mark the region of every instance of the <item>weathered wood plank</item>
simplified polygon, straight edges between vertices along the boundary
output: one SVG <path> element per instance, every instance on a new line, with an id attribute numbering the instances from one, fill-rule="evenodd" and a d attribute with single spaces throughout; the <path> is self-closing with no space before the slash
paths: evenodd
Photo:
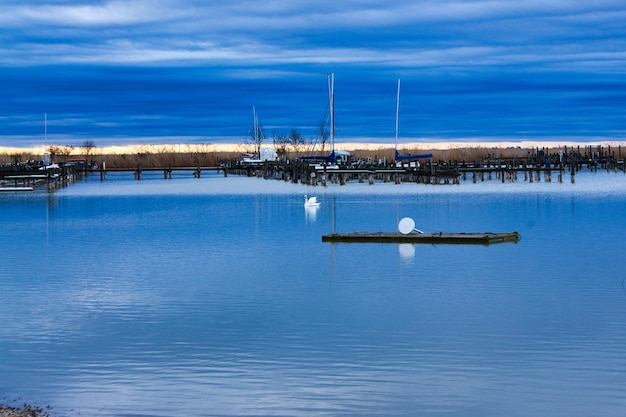
<path id="1" fill-rule="evenodd" d="M 335 233 L 322 236 L 322 242 L 339 243 L 419 243 L 442 244 L 481 244 L 486 245 L 494 243 L 513 242 L 519 241 L 520 237 L 517 232 L 507 233 L 494 233 L 490 232 L 480 233 L 439 233 L 407 234 L 380 232 L 354 232 L 352 233 Z"/>

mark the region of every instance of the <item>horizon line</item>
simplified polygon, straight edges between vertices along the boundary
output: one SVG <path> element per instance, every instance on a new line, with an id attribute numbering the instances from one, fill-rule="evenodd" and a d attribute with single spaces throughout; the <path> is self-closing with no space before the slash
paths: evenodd
<path id="1" fill-rule="evenodd" d="M 532 140 L 528 139 L 514 140 L 497 140 L 489 141 L 477 139 L 452 141 L 448 140 L 423 142 L 404 142 L 398 145 L 399 150 L 421 149 L 428 150 L 444 150 L 478 148 L 493 149 L 530 148 L 554 148 L 559 149 L 567 147 L 592 146 L 626 146 L 626 140 L 614 140 L 597 138 L 598 140 L 577 141 L 567 140 Z M 144 143 L 97 146 L 93 148 L 99 154 L 125 154 L 169 152 L 173 153 L 206 152 L 246 152 L 245 146 L 251 146 L 251 143 Z M 393 150 L 395 147 L 394 143 L 355 141 L 349 142 L 335 143 L 335 149 L 346 151 L 371 150 Z M 20 147 L 0 145 L 0 154 L 24 153 L 41 154 L 47 153 L 50 146 L 65 146 L 63 145 L 40 145 Z M 75 146 L 66 145 L 72 148 L 70 155 L 77 154 L 74 150 L 83 148 L 79 145 Z M 262 143 L 261 148 L 270 148 L 275 146 L 269 143 Z M 305 150 L 300 153 L 307 153 L 311 150 Z"/>

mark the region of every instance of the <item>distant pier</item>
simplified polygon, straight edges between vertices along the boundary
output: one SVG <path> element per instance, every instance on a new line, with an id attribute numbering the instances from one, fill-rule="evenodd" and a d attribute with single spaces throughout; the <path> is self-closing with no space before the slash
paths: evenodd
<path id="1" fill-rule="evenodd" d="M 227 175 L 227 170 L 223 167 L 204 167 L 200 166 L 194 167 L 143 167 L 139 165 L 131 168 L 109 168 L 103 167 L 86 169 L 85 172 L 99 174 L 101 182 L 105 180 L 108 173 L 129 173 L 133 175 L 136 180 L 141 180 L 144 173 L 153 173 L 158 172 L 162 173 L 164 179 L 172 179 L 172 172 L 182 172 L 191 173 L 196 178 L 201 178 L 203 172 L 207 171 L 212 172 L 220 171 Z"/>
<path id="2" fill-rule="evenodd" d="M 266 161 L 262 163 L 249 164 L 233 160 L 226 169 L 233 174 L 271 178 L 310 185 L 345 184 L 350 181 L 373 184 L 378 181 L 388 183 L 459 184 L 463 181 L 482 182 L 493 179 L 503 182 L 515 182 L 521 179 L 528 182 L 553 181 L 563 182 L 567 180 L 575 183 L 575 174 L 584 169 L 591 171 L 605 170 L 626 173 L 626 167 L 620 146 L 616 149 L 598 147 L 595 151 L 590 147 L 582 153 L 580 148 L 567 148 L 563 151 L 549 154 L 540 150 L 526 157 L 487 157 L 469 161 L 424 159 L 408 163 L 399 163 L 382 160 L 358 160 L 345 164 L 333 165 L 317 164 L 302 160 Z"/>

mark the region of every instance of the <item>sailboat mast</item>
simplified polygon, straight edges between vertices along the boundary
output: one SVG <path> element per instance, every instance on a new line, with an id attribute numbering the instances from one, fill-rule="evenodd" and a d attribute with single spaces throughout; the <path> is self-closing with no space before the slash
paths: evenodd
<path id="1" fill-rule="evenodd" d="M 399 126 L 399 113 L 400 93 L 400 79 L 398 79 L 397 88 L 396 109 L 395 130 L 395 147 L 397 151 L 398 138 Z"/>
<path id="2" fill-rule="evenodd" d="M 50 158 L 48 151 L 48 134 L 47 117 L 47 113 L 44 113 L 44 151 L 42 156 L 43 162 L 45 165 L 49 165 L 51 161 Z"/>
<path id="3" fill-rule="evenodd" d="M 330 135 L 331 149 L 331 153 L 334 152 L 334 73 L 330 73 L 328 76 L 329 92 L 330 117 Z"/>
<path id="4" fill-rule="evenodd" d="M 253 108 L 253 126 L 254 134 L 253 132 L 254 138 L 254 143 L 255 151 L 257 151 L 257 147 L 259 143 L 258 128 L 258 122 L 257 118 L 256 109 L 254 105 Z M 260 148 L 258 151 L 260 152 Z"/>

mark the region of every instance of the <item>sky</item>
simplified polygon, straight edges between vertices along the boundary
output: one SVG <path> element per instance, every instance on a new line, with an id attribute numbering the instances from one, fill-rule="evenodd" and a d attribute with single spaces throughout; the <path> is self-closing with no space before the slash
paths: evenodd
<path id="1" fill-rule="evenodd" d="M 392 2 L 368 0 L 272 0 L 266 1 L 158 0 L 109 1 L 3 0 L 0 16 L 0 146 L 79 145 L 90 139 L 97 146 L 151 143 L 236 143 L 250 141 L 254 107 L 269 143 L 276 134 L 289 134 L 293 128 L 308 140 L 314 140 L 328 107 L 328 73 L 335 73 L 335 141 L 394 143 L 397 82 L 401 78 L 399 142 L 491 141 L 514 140 L 620 141 L 626 138 L 626 4 L 623 0 L 570 1 L 566 0 L 526 0 L 450 1 L 396 0 Z"/>

